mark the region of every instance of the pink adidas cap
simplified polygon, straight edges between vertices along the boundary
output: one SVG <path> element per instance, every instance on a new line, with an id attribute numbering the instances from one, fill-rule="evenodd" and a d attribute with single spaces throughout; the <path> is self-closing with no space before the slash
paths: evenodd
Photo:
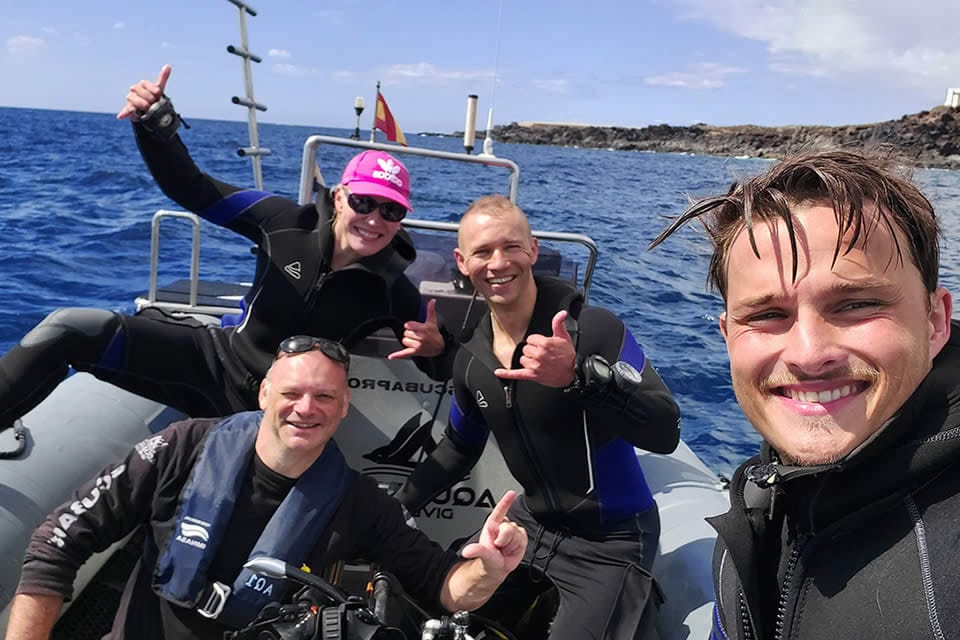
<path id="1" fill-rule="evenodd" d="M 414 211 L 409 201 L 410 189 L 409 173 L 404 165 L 388 153 L 382 151 L 366 150 L 352 158 L 345 167 L 340 182 L 348 186 L 351 192 L 358 195 L 379 196 L 401 204 L 409 211 Z"/>

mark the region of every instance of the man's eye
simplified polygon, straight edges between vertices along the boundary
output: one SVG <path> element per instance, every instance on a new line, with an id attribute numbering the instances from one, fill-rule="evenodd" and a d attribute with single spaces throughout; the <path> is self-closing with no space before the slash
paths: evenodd
<path id="1" fill-rule="evenodd" d="M 777 310 L 770 310 L 750 315 L 747 319 L 748 322 L 761 322 L 777 320 L 787 316 L 784 312 Z"/>
<path id="2" fill-rule="evenodd" d="M 872 300 L 861 300 L 847 301 L 840 306 L 840 311 L 855 310 L 873 308 L 881 305 L 880 301 L 870 299 Z"/>

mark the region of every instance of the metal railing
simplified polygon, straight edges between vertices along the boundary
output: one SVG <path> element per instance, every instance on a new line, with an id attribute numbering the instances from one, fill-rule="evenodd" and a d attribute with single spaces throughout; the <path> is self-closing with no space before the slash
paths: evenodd
<path id="1" fill-rule="evenodd" d="M 327 186 L 316 160 L 318 150 L 323 144 L 363 149 L 381 150 L 396 155 L 409 155 L 503 168 L 510 171 L 509 183 L 510 201 L 516 202 L 519 185 L 520 167 L 512 160 L 491 156 L 476 156 L 458 153 L 413 147 L 403 147 L 398 145 L 354 140 L 332 136 L 312 135 L 304 142 L 298 198 L 299 204 L 306 204 L 312 201 L 314 196 L 314 179 L 323 187 Z"/>
<path id="2" fill-rule="evenodd" d="M 193 213 L 159 210 L 153 215 L 151 230 L 150 279 L 147 302 L 152 305 L 157 302 L 159 251 L 160 224 L 163 218 L 177 218 L 189 220 L 192 224 L 193 228 L 190 275 L 189 306 L 195 309 L 197 305 L 199 285 L 200 219 Z"/>
<path id="3" fill-rule="evenodd" d="M 594 240 L 588 236 L 575 233 L 532 230 L 531 234 L 539 240 L 578 244 L 586 248 L 588 252 L 588 256 L 584 271 L 583 280 L 580 284 L 584 292 L 584 301 L 587 301 L 591 281 L 597 257 L 598 249 Z M 435 231 L 442 231 L 456 234 L 458 229 L 458 223 L 428 221 L 408 218 L 403 221 L 404 227 Z"/>

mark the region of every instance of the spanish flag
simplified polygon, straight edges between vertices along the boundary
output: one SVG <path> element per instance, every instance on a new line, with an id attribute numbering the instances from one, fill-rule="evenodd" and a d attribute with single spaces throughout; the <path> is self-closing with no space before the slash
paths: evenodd
<path id="1" fill-rule="evenodd" d="M 388 141 L 392 141 L 397 142 L 404 146 L 408 146 L 405 137 L 382 95 L 378 89 L 376 107 L 376 114 L 374 126 L 385 134 Z"/>

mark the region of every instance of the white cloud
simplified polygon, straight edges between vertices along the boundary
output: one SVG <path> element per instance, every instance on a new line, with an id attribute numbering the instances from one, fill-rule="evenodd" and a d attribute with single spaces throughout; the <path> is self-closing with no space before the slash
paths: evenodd
<path id="1" fill-rule="evenodd" d="M 494 73 L 488 70 L 465 70 L 443 69 L 431 63 L 422 62 L 411 64 L 395 64 L 378 71 L 383 78 L 384 83 L 396 86 L 418 83 L 444 83 L 493 78 Z"/>
<path id="2" fill-rule="evenodd" d="M 159 46 L 163 49 L 172 49 L 177 47 L 174 43 L 167 41 L 162 41 Z"/>
<path id="3" fill-rule="evenodd" d="M 268 52 L 268 56 L 273 57 L 286 59 L 291 57 L 291 53 L 287 50 L 279 49 L 270 49 Z"/>
<path id="4" fill-rule="evenodd" d="M 728 75 L 744 72 L 741 68 L 715 63 L 696 63 L 688 71 L 677 71 L 651 76 L 644 78 L 645 84 L 699 90 L 706 89 L 714 89 L 722 87 L 726 84 L 726 79 Z"/>
<path id="5" fill-rule="evenodd" d="M 287 63 L 275 63 L 272 68 L 278 74 L 290 76 L 299 76 L 305 74 L 304 70 L 296 65 Z"/>
<path id="6" fill-rule="evenodd" d="M 332 76 L 335 81 L 341 82 L 348 81 L 352 80 L 355 76 L 354 72 L 347 70 L 338 70 L 333 72 Z"/>
<path id="7" fill-rule="evenodd" d="M 118 22 L 113 24 L 113 29 L 118 30 L 122 30 L 126 28 L 126 23 L 124 22 Z"/>
<path id="8" fill-rule="evenodd" d="M 8 37 L 6 44 L 8 52 L 12 54 L 21 54 L 30 52 L 40 48 L 45 44 L 44 40 L 39 38 L 22 35 Z"/>
<path id="9" fill-rule="evenodd" d="M 541 79 L 534 79 L 533 84 L 537 89 L 551 93 L 560 94 L 565 94 L 570 92 L 570 83 L 567 79 L 553 78 L 543 78 Z"/>
<path id="10" fill-rule="evenodd" d="M 51 35 L 55 35 L 59 32 L 54 28 L 50 27 L 42 27 L 41 26 L 40 31 Z"/>
<path id="11" fill-rule="evenodd" d="M 681 10 L 683 19 L 705 22 L 734 35 L 765 44 L 771 58 L 769 67 L 778 72 L 820 75 L 869 74 L 904 83 L 946 86 L 952 77 L 954 85 L 960 72 L 960 42 L 955 33 L 960 20 L 960 2 L 939 0 L 911 0 L 906 4 L 901 0 L 666 0 Z"/>

